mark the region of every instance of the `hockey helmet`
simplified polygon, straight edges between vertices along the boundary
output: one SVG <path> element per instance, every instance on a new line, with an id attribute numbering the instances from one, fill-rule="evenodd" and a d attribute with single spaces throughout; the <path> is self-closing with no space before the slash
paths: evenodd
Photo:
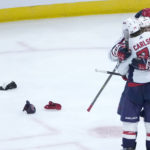
<path id="1" fill-rule="evenodd" d="M 150 27 L 150 18 L 148 17 L 141 17 L 138 19 L 139 23 L 139 24 L 141 28 Z"/>
<path id="2" fill-rule="evenodd" d="M 123 21 L 123 32 L 126 30 L 128 30 L 129 35 L 130 35 L 139 31 L 140 30 L 140 26 L 138 20 L 134 18 L 129 18 Z"/>

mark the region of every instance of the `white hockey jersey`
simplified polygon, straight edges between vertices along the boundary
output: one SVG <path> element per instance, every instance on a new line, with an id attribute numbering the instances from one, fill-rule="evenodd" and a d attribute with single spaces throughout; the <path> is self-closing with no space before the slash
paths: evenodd
<path id="1" fill-rule="evenodd" d="M 139 57 L 140 55 L 148 57 L 150 57 L 150 32 L 145 32 L 140 35 L 136 37 L 132 38 L 129 38 L 129 48 L 131 51 L 131 55 L 128 59 L 121 63 L 118 69 L 118 72 L 123 75 L 126 75 L 128 79 L 130 82 L 141 83 L 145 83 L 150 82 L 150 71 L 146 70 L 138 70 L 133 68 L 130 64 L 132 63 L 132 59 L 135 58 Z"/>

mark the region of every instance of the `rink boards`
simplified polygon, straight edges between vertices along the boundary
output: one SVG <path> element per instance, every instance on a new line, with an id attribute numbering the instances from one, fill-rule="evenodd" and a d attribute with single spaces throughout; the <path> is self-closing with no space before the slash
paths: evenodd
<path id="1" fill-rule="evenodd" d="M 46 0 L 25 0 L 20 1 L 18 0 L 11 0 L 11 4 L 9 0 L 5 0 L 5 2 L 0 2 L 2 4 L 0 8 L 0 22 L 8 21 L 23 20 L 30 19 L 51 18 L 61 17 L 76 16 L 86 15 L 99 14 L 103 14 L 122 13 L 135 12 L 141 10 L 141 9 L 150 7 L 150 1 L 148 0 L 100 0 L 95 1 L 93 0 L 50 0 L 52 1 Z"/>

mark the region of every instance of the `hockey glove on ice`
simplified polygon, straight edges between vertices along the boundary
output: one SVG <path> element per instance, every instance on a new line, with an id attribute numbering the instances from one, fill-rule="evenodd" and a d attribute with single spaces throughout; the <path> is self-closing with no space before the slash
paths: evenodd
<path id="1" fill-rule="evenodd" d="M 131 54 L 131 50 L 130 52 L 123 44 L 118 50 L 117 56 L 118 56 L 119 61 L 123 61 L 127 59 Z"/>
<path id="2" fill-rule="evenodd" d="M 32 114 L 36 112 L 36 109 L 34 105 L 33 104 L 29 104 L 31 103 L 27 100 L 25 105 L 23 109 L 23 111 L 26 111 L 28 115 L 29 114 Z"/>
<path id="3" fill-rule="evenodd" d="M 132 60 L 132 64 L 131 64 L 135 69 L 142 70 L 150 70 L 150 57 L 146 58 L 135 58 Z"/>
<path id="4" fill-rule="evenodd" d="M 17 88 L 17 84 L 13 81 L 12 82 L 3 84 L 4 85 L 0 86 L 0 90 L 6 90 L 13 89 Z"/>
<path id="5" fill-rule="evenodd" d="M 49 101 L 48 105 L 45 105 L 44 108 L 47 109 L 52 109 L 61 110 L 61 104 L 55 103 L 51 101 Z"/>

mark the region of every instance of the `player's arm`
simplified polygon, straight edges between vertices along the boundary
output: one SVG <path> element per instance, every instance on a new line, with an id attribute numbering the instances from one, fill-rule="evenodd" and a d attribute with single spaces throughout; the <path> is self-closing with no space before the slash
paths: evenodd
<path id="1" fill-rule="evenodd" d="M 125 60 L 131 55 L 131 51 L 127 49 L 127 48 L 124 42 L 124 38 L 122 43 L 119 43 L 117 44 L 111 49 L 110 54 L 110 59 L 114 61 L 120 61 L 121 62 Z"/>
<path id="2" fill-rule="evenodd" d="M 118 52 L 118 51 L 120 47 L 124 42 L 124 38 L 122 35 L 120 38 L 111 49 L 109 52 L 109 58 L 113 61 L 118 61 L 118 54 L 117 56 Z"/>
<path id="3" fill-rule="evenodd" d="M 129 67 L 130 63 L 131 64 L 133 57 L 132 55 L 124 61 L 121 62 L 118 68 L 118 73 L 119 73 L 123 76 L 124 76 L 128 73 Z"/>

